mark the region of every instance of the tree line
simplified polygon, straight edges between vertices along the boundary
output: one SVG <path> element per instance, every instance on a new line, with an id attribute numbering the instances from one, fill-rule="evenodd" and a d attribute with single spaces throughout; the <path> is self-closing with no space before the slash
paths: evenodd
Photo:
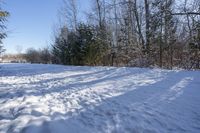
<path id="1" fill-rule="evenodd" d="M 78 9 L 78 4 L 76 0 L 64 0 L 63 6 L 59 12 L 60 16 L 58 25 L 57 26 L 53 42 L 49 51 L 51 58 L 51 62 L 56 64 L 73 65 L 88 65 L 125 66 L 148 67 L 153 67 L 157 66 L 163 68 L 171 69 L 175 67 L 189 69 L 200 69 L 200 0 L 184 0 L 180 1 L 176 0 L 93 0 L 91 6 L 90 10 L 86 11 L 84 20 L 80 20 L 80 12 Z"/>

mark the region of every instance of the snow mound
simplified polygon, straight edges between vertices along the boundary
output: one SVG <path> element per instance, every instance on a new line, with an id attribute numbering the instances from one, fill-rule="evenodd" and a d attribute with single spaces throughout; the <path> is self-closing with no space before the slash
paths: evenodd
<path id="1" fill-rule="evenodd" d="M 170 133 L 185 132 L 200 133 L 200 71 L 195 71 L 174 70 L 174 71 L 155 69 L 127 68 L 103 67 L 79 67 L 55 65 L 27 64 L 1 64 L 0 75 L 0 133 Z"/>

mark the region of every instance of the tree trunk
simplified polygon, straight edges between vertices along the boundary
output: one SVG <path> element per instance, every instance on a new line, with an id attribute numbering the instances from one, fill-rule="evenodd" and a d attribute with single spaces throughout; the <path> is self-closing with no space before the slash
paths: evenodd
<path id="1" fill-rule="evenodd" d="M 149 4 L 148 0 L 144 0 L 145 2 L 145 12 L 146 26 L 146 49 L 147 53 L 149 53 L 150 47 L 150 17 Z"/>

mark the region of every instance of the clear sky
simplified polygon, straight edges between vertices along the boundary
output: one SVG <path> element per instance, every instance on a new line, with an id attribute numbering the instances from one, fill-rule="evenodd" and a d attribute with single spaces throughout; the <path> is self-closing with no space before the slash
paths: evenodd
<path id="1" fill-rule="evenodd" d="M 62 0 L 5 0 L 5 1 L 2 6 L 5 10 L 9 11 L 11 15 L 8 20 L 7 25 L 8 29 L 8 36 L 7 38 L 3 40 L 3 44 L 6 49 L 6 53 L 17 53 L 16 48 L 19 44 L 23 49 L 22 53 L 23 52 L 28 48 L 32 47 L 38 49 L 38 48 L 42 48 L 48 45 L 52 40 L 52 35 L 53 27 L 57 21 L 58 17 L 58 11 L 62 5 Z M 80 11 L 82 11 L 88 8 L 89 2 L 91 0 L 78 0 L 79 7 Z"/>

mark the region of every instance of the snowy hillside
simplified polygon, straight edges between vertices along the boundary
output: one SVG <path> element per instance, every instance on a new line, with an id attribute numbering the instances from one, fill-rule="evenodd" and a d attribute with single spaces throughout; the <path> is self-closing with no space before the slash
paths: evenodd
<path id="1" fill-rule="evenodd" d="M 77 67 L 53 65 L 14 64 L 1 64 L 0 75 L 0 133 L 170 133 L 178 133 L 182 132 L 193 133 L 200 133 L 200 71 L 186 71 L 180 70 L 174 71 L 155 69 L 127 68 L 101 67 Z"/>

